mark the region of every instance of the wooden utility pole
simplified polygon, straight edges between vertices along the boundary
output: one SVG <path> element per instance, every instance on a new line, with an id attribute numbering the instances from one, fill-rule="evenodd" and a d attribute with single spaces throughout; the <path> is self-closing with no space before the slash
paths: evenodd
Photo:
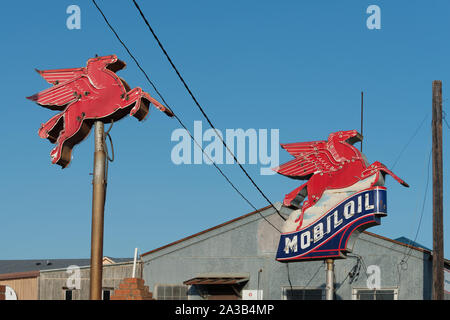
<path id="1" fill-rule="evenodd" d="M 104 210 L 106 191 L 106 181 L 105 170 L 106 158 L 104 132 L 104 123 L 100 121 L 95 121 L 95 147 L 94 160 L 93 183 L 92 217 L 91 244 L 90 279 L 90 300 L 102 300 L 102 277 L 103 243 L 104 221 Z"/>
<path id="2" fill-rule="evenodd" d="M 433 81 L 432 90 L 433 94 L 432 101 L 432 143 L 433 165 L 433 264 L 432 268 L 433 272 L 432 295 L 432 300 L 443 300 L 444 296 L 444 274 L 443 221 L 443 170 L 442 147 L 442 81 Z"/>

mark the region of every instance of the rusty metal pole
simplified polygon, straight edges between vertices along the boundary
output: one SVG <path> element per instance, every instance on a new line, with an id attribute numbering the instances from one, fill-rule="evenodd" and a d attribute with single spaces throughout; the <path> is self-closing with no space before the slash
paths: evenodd
<path id="1" fill-rule="evenodd" d="M 326 300 L 333 300 L 334 298 L 334 260 L 332 259 L 327 259 L 325 260 L 326 264 Z"/>
<path id="2" fill-rule="evenodd" d="M 433 275 L 432 296 L 433 300 L 444 300 L 444 259 L 443 236 L 443 169 L 442 146 L 442 81 L 433 81 L 432 88 L 433 95 L 432 100 L 432 143 L 433 165 L 433 258 L 432 270 Z"/>
<path id="3" fill-rule="evenodd" d="M 104 136 L 104 124 L 100 121 L 95 121 L 95 147 L 94 160 L 93 183 L 92 218 L 91 241 L 91 255 L 90 278 L 90 300 L 102 300 L 102 270 L 103 248 L 104 214 L 104 210 L 106 190 L 106 180 L 105 173 L 106 155 L 104 145 L 105 141 Z"/>

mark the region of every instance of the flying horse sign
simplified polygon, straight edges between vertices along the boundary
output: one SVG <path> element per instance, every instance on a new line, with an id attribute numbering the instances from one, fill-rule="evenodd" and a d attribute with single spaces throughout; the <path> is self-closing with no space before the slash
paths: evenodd
<path id="1" fill-rule="evenodd" d="M 172 112 L 138 87 L 132 89 L 123 79 L 116 75 L 116 72 L 124 68 L 126 64 L 114 55 L 90 58 L 86 67 L 78 68 L 48 70 L 42 71 L 36 70 L 43 78 L 53 86 L 28 98 L 41 106 L 61 112 L 53 117 L 40 127 L 38 132 L 40 137 L 47 139 L 56 145 L 50 154 L 53 164 L 57 164 L 64 168 L 70 163 L 72 150 L 74 146 L 86 138 L 92 127 L 94 121 L 110 122 L 120 120 L 128 114 L 135 117 L 140 121 L 148 115 L 150 103 L 169 116 L 173 116 Z"/>
<path id="2" fill-rule="evenodd" d="M 90 297 L 94 300 L 102 300 L 102 272 L 104 209 L 106 190 L 106 175 L 105 167 L 106 161 L 104 123 L 110 123 L 120 120 L 128 114 L 135 117 L 140 121 L 148 115 L 150 103 L 169 116 L 173 116 L 172 112 L 138 87 L 132 89 L 123 79 L 116 75 L 116 72 L 124 68 L 126 63 L 118 59 L 116 55 L 95 57 L 88 60 L 86 67 L 37 71 L 52 86 L 28 98 L 41 106 L 60 112 L 41 126 L 38 132 L 40 137 L 48 140 L 56 145 L 50 153 L 53 164 L 57 164 L 64 168 L 71 162 L 72 148 L 86 138 L 93 126 L 95 126 L 95 149 L 94 156 L 92 214 L 90 286 Z"/>
<path id="3" fill-rule="evenodd" d="M 352 145 L 362 140 L 362 136 L 355 130 L 334 132 L 330 134 L 327 141 L 322 141 L 282 144 L 283 148 L 296 158 L 274 169 L 277 172 L 290 178 L 308 181 L 285 196 L 284 205 L 295 209 L 284 224 L 276 257 L 278 261 L 286 261 L 312 259 L 341 258 L 351 249 L 358 234 L 369 227 L 380 224 L 381 217 L 387 215 L 386 189 L 384 185 L 386 173 L 390 175 L 404 186 L 409 187 L 407 183 L 398 177 L 385 166 L 378 161 L 369 165 L 364 155 Z"/>

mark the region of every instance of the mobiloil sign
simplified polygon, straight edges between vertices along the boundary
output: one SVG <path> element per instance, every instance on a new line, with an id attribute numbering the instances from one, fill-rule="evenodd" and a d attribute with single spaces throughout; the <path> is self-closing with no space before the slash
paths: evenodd
<path id="1" fill-rule="evenodd" d="M 283 204 L 295 209 L 284 224 L 277 252 L 276 260 L 281 261 L 303 260 L 335 258 L 343 258 L 356 239 L 360 232 L 372 226 L 380 224 L 381 217 L 387 215 L 387 198 L 384 183 L 386 174 L 393 176 L 398 182 L 407 187 L 409 185 L 378 161 L 369 166 L 364 155 L 352 145 L 356 142 L 362 140 L 361 136 L 356 130 L 335 132 L 330 134 L 327 141 L 320 141 L 285 144 L 281 146 L 296 158 L 274 169 L 277 172 L 290 178 L 308 181 L 285 196 Z"/>

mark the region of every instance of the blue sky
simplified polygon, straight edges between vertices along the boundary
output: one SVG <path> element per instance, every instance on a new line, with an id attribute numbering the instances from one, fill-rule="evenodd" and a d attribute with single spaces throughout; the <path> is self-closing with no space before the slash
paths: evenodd
<path id="1" fill-rule="evenodd" d="M 412 186 L 408 190 L 391 179 L 387 180 L 389 210 L 381 225 L 369 230 L 392 239 L 403 236 L 413 239 L 418 225 L 427 176 L 427 161 L 431 145 L 431 86 L 433 80 L 443 80 L 443 109 L 450 113 L 447 100 L 450 81 L 448 30 L 450 3 L 445 1 L 202 1 L 140 1 L 141 7 L 175 63 L 216 127 L 221 130 L 229 128 L 279 129 L 281 143 L 322 140 L 334 131 L 360 128 L 360 92 L 364 90 L 364 151 L 370 162 L 379 161 L 391 167 L 424 118 L 428 115 L 423 126 L 399 159 L 393 171 Z M 28 101 L 25 97 L 47 88 L 48 84 L 33 70 L 84 66 L 88 58 L 98 55 L 116 54 L 128 64 L 119 74 L 133 87 L 139 86 L 157 98 L 142 74 L 110 31 L 90 1 L 56 1 L 10 2 L 3 5 L 0 15 L 3 45 L 0 55 L 3 69 L 0 190 L 0 211 L 2 226 L 0 236 L 0 259 L 53 258 L 85 258 L 90 256 L 90 242 L 93 148 L 93 134 L 75 148 L 70 167 L 63 170 L 50 163 L 51 144 L 37 135 L 38 127 L 56 113 Z M 154 109 L 144 123 L 127 116 L 111 130 L 116 160 L 110 164 L 105 221 L 104 255 L 116 257 L 132 256 L 136 246 L 142 253 L 253 211 L 210 165 L 175 165 L 171 160 L 171 151 L 175 144 L 170 138 L 178 123 Z M 177 114 L 189 128 L 202 117 L 158 47 L 131 1 L 107 1 L 97 0 L 98 4 Z M 245 164 L 246 168 L 273 203 L 280 200 L 299 183 L 279 175 L 265 176 L 259 174 L 260 166 Z M 222 169 L 256 207 L 265 207 L 267 203 L 249 182 L 236 165 L 221 165 Z M 424 213 L 417 242 L 432 248 L 431 176 Z M 366 26 L 366 7 L 376 3 L 381 9 L 381 30 L 369 30 Z M 66 27 L 67 7 L 76 3 L 81 9 L 81 30 L 70 30 Z M 449 208 L 448 187 L 448 128 L 444 123 L 444 210 Z M 447 214 L 444 218 L 445 256 L 450 259 L 449 223 Z M 280 162 L 290 161 L 290 155 L 280 149 Z"/>

